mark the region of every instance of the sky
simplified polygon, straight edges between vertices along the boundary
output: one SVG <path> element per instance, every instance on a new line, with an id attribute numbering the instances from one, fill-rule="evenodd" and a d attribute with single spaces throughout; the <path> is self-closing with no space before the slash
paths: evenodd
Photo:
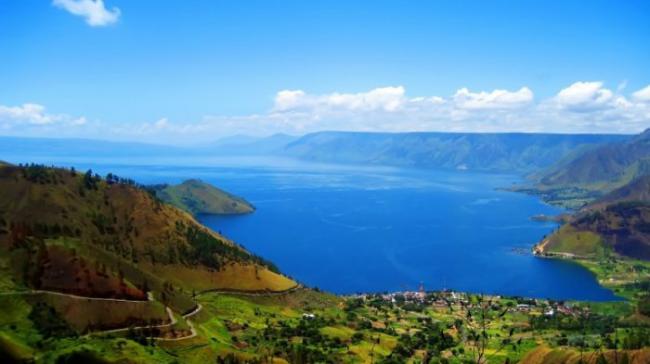
<path id="1" fill-rule="evenodd" d="M 0 135 L 97 138 L 187 144 L 239 134 L 261 136 L 282 133 L 297 135 L 323 130 L 378 131 L 387 132 L 430 131 L 604 133 L 636 133 L 650 126 L 650 1 L 501 1 L 497 0 L 395 1 L 164 0 L 0 0 Z"/>

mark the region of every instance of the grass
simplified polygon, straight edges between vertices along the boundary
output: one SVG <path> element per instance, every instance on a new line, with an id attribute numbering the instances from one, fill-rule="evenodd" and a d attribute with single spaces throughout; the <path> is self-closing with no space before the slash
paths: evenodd
<path id="1" fill-rule="evenodd" d="M 598 235 L 589 231 L 581 231 L 577 230 L 567 223 L 558 230 L 558 231 L 548 238 L 548 242 L 545 247 L 545 251 L 551 253 L 566 253 L 584 257 L 595 257 L 603 255 L 605 250 L 602 238 Z"/>
<path id="2" fill-rule="evenodd" d="M 76 299 L 45 294 L 40 294 L 36 296 L 30 296 L 28 300 L 34 302 L 39 301 L 44 302 L 51 306 L 75 329 L 81 333 L 92 331 L 146 325 L 151 322 L 158 323 L 167 323 L 169 319 L 164 307 L 159 301 L 147 302 L 119 302 Z"/>
<path id="3" fill-rule="evenodd" d="M 227 265 L 224 269 L 217 271 L 191 269 L 183 265 L 146 265 L 147 269 L 156 275 L 163 277 L 176 284 L 200 291 L 214 289 L 225 289 L 259 291 L 264 290 L 277 291 L 281 291 L 293 288 L 296 284 L 293 280 L 262 267 L 250 264 L 232 263 Z"/>

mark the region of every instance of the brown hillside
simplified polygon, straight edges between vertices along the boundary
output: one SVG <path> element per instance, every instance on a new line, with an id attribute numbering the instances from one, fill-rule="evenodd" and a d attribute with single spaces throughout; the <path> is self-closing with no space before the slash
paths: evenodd
<path id="1" fill-rule="evenodd" d="M 199 224 L 189 214 L 162 202 L 132 181 L 110 175 L 104 180 L 90 173 L 80 174 L 69 170 L 39 166 L 16 166 L 0 165 L 0 247 L 15 256 L 14 263 L 17 279 L 35 288 L 45 287 L 64 291 L 93 293 L 100 296 L 112 295 L 108 291 L 120 286 L 122 277 L 139 289 L 120 289 L 128 296 L 141 296 L 138 290 L 148 290 L 174 292 L 211 288 L 283 290 L 294 286 L 294 282 L 278 273 L 272 264 L 248 252 L 231 241 Z M 197 279 L 178 280 L 179 272 Z M 243 268 L 256 274 L 235 274 Z"/>

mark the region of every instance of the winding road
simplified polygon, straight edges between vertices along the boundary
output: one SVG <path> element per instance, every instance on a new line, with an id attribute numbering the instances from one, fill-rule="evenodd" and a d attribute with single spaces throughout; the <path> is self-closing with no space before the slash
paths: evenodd
<path id="1" fill-rule="evenodd" d="M 106 298 L 82 296 L 73 294 L 54 291 L 42 290 L 27 290 L 24 291 L 0 292 L 0 296 L 21 295 L 32 295 L 45 294 L 69 298 L 78 300 L 118 302 L 127 303 L 147 303 L 155 301 L 153 294 L 147 291 L 147 300 L 133 300 L 114 298 Z M 218 289 L 207 290 L 197 293 L 197 296 L 208 293 L 225 294 L 254 297 L 268 297 L 279 296 L 289 294 L 304 288 L 301 284 L 282 291 L 246 291 L 240 290 Z M 132 330 L 141 330 L 155 328 L 166 328 L 175 325 L 178 321 L 170 307 L 165 306 L 166 311 L 169 318 L 169 323 L 153 325 L 132 326 L 92 332 L 85 335 L 87 337 L 97 335 L 102 335 L 125 332 Z M 148 338 L 160 341 L 178 341 L 190 339 L 198 336 L 197 331 L 192 322 L 189 318 L 199 313 L 203 308 L 202 304 L 197 302 L 195 308 L 182 316 L 190 330 L 190 334 L 184 336 L 171 338 L 154 336 Z"/>

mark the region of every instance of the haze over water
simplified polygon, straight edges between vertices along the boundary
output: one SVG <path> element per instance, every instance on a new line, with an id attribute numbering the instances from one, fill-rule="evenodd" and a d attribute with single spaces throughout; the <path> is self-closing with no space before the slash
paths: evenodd
<path id="1" fill-rule="evenodd" d="M 336 293 L 377 292 L 417 289 L 421 281 L 428 290 L 444 289 L 556 299 L 611 300 L 616 298 L 611 292 L 599 286 L 593 275 L 578 265 L 564 261 L 537 258 L 529 254 L 531 246 L 557 227 L 554 223 L 530 221 L 530 217 L 537 214 L 557 214 L 561 210 L 543 203 L 535 197 L 499 190 L 517 181 L 517 177 L 502 175 L 373 167 L 318 165 L 284 160 L 224 159 L 196 162 L 210 167 L 187 167 L 187 163 L 149 166 L 133 166 L 112 163 L 90 164 L 72 162 L 79 168 L 90 168 L 102 174 L 112 172 L 145 183 L 177 183 L 190 178 L 199 178 L 245 198 L 256 206 L 256 213 L 242 216 L 199 216 L 201 222 L 277 264 L 283 272 L 306 284 Z"/>

